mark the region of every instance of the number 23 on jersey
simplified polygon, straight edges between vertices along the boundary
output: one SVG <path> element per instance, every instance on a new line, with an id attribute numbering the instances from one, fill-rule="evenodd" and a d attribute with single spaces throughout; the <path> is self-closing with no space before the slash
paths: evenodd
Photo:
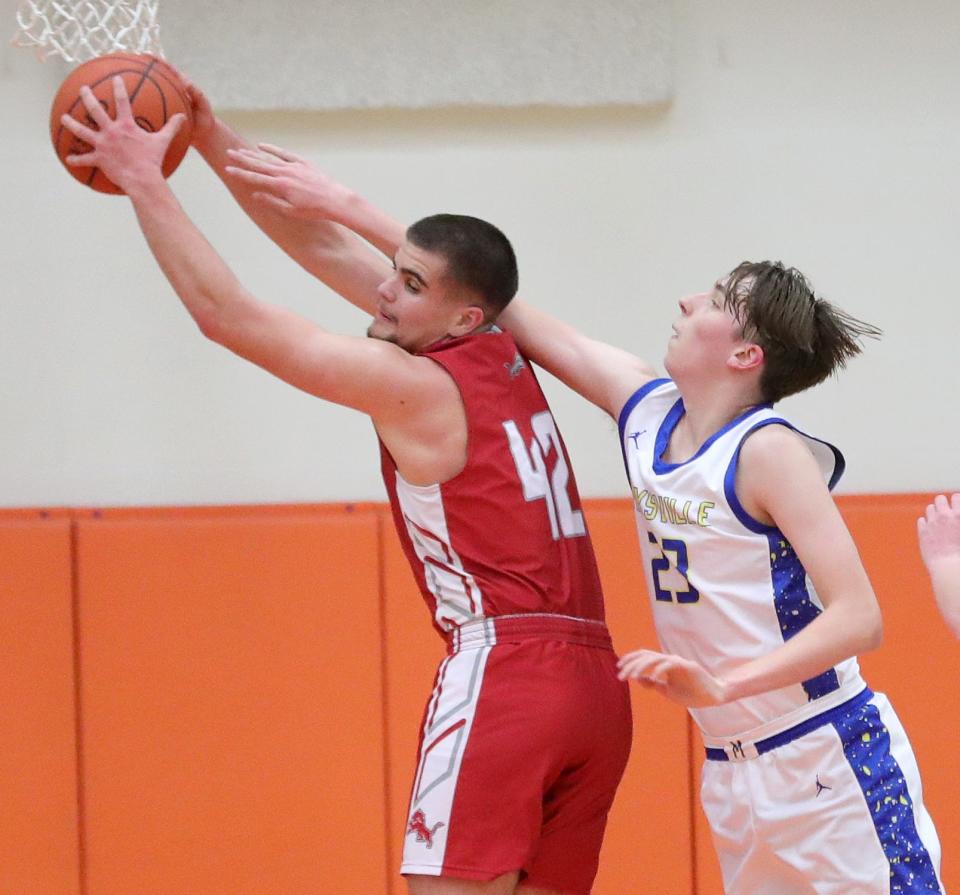
<path id="1" fill-rule="evenodd" d="M 659 547 L 661 556 L 651 558 L 651 569 L 656 601 L 694 604 L 700 600 L 700 593 L 688 578 L 689 561 L 686 542 L 678 539 L 664 538 L 659 541 L 652 531 L 647 531 L 648 540 L 654 548 Z M 672 569 L 678 573 L 686 587 L 672 590 L 664 586 L 661 576 Z"/>

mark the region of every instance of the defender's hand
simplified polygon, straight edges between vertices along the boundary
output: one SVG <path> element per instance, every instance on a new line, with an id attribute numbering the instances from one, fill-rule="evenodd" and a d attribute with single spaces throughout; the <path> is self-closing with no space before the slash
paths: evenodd
<path id="1" fill-rule="evenodd" d="M 254 189 L 253 199 L 289 217 L 309 222 L 328 221 L 339 221 L 352 193 L 347 188 L 333 180 L 302 157 L 271 144 L 259 143 L 257 152 L 247 149 L 229 149 L 228 154 L 234 164 L 224 168 L 227 174 L 242 181 Z"/>
<path id="2" fill-rule="evenodd" d="M 192 82 L 190 78 L 170 62 L 164 61 L 180 79 L 186 91 L 193 115 L 193 128 L 191 138 L 192 144 L 199 148 L 214 134 L 216 118 L 209 100 L 204 92 Z"/>

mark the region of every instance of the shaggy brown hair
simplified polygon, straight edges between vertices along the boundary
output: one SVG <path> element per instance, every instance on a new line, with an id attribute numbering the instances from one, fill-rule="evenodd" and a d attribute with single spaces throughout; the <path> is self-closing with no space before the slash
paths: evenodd
<path id="1" fill-rule="evenodd" d="M 773 402 L 822 382 L 862 351 L 861 341 L 865 337 L 878 338 L 882 330 L 849 315 L 815 294 L 806 278 L 796 268 L 785 268 L 781 262 L 741 262 L 718 287 L 724 296 L 724 304 L 741 326 L 744 337 L 758 344 L 764 351 L 764 365 L 760 380 L 760 387 L 765 401 Z"/>

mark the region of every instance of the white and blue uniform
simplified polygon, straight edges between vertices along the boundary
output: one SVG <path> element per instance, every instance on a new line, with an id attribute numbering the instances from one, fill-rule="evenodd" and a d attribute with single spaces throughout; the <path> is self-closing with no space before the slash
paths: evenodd
<path id="1" fill-rule="evenodd" d="M 701 796 L 718 850 L 727 895 L 762 895 L 944 892 L 939 876 L 940 848 L 936 833 L 922 802 L 919 777 L 912 751 L 900 724 L 885 698 L 868 689 L 853 657 L 805 681 L 722 705 L 689 710 L 703 735 L 706 755 Z M 720 678 L 746 662 L 772 652 L 821 614 L 823 607 L 793 548 L 778 529 L 750 517 L 734 492 L 737 466 L 743 441 L 760 427 L 775 424 L 793 428 L 815 455 L 831 488 L 843 473 L 843 456 L 830 445 L 799 432 L 768 405 L 755 405 L 717 432 L 687 461 L 672 464 L 663 459 L 685 407 L 673 381 L 661 379 L 645 384 L 622 408 L 619 423 L 622 449 L 632 493 L 656 629 L 663 650 L 695 661 Z"/>

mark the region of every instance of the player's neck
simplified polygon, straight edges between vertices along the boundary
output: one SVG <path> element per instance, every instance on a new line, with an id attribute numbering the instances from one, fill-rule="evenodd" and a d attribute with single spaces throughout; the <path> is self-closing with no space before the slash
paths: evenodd
<path id="1" fill-rule="evenodd" d="M 691 456 L 713 435 L 752 407 L 761 402 L 753 391 L 746 393 L 736 384 L 725 380 L 713 382 L 707 387 L 685 388 L 678 382 L 684 405 L 685 413 L 676 429 L 670 445 L 671 462 L 679 462 L 686 458 L 677 454 Z"/>

